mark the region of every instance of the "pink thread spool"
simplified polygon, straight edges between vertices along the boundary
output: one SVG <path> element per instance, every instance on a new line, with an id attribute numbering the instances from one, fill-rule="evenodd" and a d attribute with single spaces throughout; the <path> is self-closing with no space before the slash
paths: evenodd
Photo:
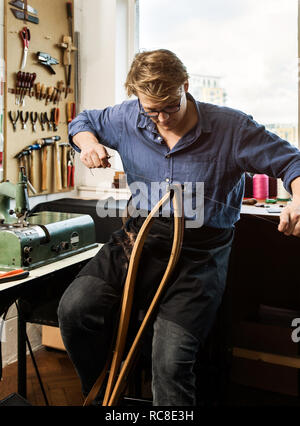
<path id="1" fill-rule="evenodd" d="M 253 197 L 260 201 L 265 200 L 269 197 L 269 178 L 267 175 L 263 174 L 255 174 L 253 177 Z"/>

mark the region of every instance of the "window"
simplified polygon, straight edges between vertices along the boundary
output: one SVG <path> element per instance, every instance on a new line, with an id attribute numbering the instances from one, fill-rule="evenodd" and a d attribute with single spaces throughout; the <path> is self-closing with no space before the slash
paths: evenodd
<path id="1" fill-rule="evenodd" d="M 189 0 L 185 2 L 181 0 L 139 0 L 139 50 L 147 49 L 166 48 L 175 52 L 186 65 L 190 76 L 190 93 L 199 99 L 206 102 L 217 103 L 241 110 L 253 116 L 255 120 L 276 131 L 284 127 L 290 137 L 289 141 L 298 145 L 297 136 L 298 109 L 297 30 L 298 2 L 294 0 L 285 1 L 281 0 Z"/>

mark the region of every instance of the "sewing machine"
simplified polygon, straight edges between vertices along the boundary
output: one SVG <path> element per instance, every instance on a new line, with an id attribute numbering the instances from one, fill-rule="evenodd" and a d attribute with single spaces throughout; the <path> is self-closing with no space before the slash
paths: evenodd
<path id="1" fill-rule="evenodd" d="M 0 269 L 9 270 L 18 268 L 31 269 L 39 267 L 73 255 L 97 246 L 95 239 L 95 227 L 93 219 L 88 215 L 57 212 L 41 212 L 30 215 L 27 187 L 27 179 L 24 173 L 24 168 L 20 167 L 19 180 L 17 185 L 7 181 L 0 183 Z M 10 209 L 10 200 L 15 198 L 15 210 Z"/>

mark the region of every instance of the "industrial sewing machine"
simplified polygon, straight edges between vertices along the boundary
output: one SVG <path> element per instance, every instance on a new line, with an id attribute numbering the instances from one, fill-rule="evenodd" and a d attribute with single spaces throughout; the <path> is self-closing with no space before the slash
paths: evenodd
<path id="1" fill-rule="evenodd" d="M 41 212 L 30 215 L 27 187 L 27 179 L 24 173 L 24 168 L 20 167 L 19 180 L 17 184 L 13 184 L 8 181 L 0 183 L 0 269 L 9 270 L 18 268 L 31 269 L 39 267 L 87 250 L 97 246 L 95 239 L 95 227 L 93 219 L 89 215 L 57 212 Z M 15 198 L 15 210 L 10 210 L 10 200 Z"/>

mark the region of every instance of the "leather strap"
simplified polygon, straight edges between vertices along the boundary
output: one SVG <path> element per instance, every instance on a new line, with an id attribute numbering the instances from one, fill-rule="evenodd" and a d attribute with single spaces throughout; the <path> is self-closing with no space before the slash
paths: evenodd
<path id="1" fill-rule="evenodd" d="M 182 198 L 182 189 L 180 184 L 170 186 L 170 190 L 162 198 L 151 211 L 140 229 L 133 247 L 123 292 L 122 304 L 118 331 L 114 350 L 112 356 L 111 367 L 110 364 L 111 356 L 109 356 L 104 368 L 84 402 L 84 406 L 90 405 L 97 395 L 105 379 L 109 366 L 110 370 L 106 390 L 103 401 L 103 406 L 108 406 L 117 405 L 120 397 L 127 384 L 127 378 L 134 361 L 144 331 L 149 323 L 161 296 L 165 286 L 179 258 L 183 239 L 184 227 L 184 218 Z M 174 234 L 170 257 L 163 277 L 133 343 L 123 364 L 121 370 L 120 369 L 125 346 L 131 311 L 134 292 L 134 287 L 140 258 L 144 243 L 157 213 L 171 198 L 172 199 L 174 210 Z"/>

